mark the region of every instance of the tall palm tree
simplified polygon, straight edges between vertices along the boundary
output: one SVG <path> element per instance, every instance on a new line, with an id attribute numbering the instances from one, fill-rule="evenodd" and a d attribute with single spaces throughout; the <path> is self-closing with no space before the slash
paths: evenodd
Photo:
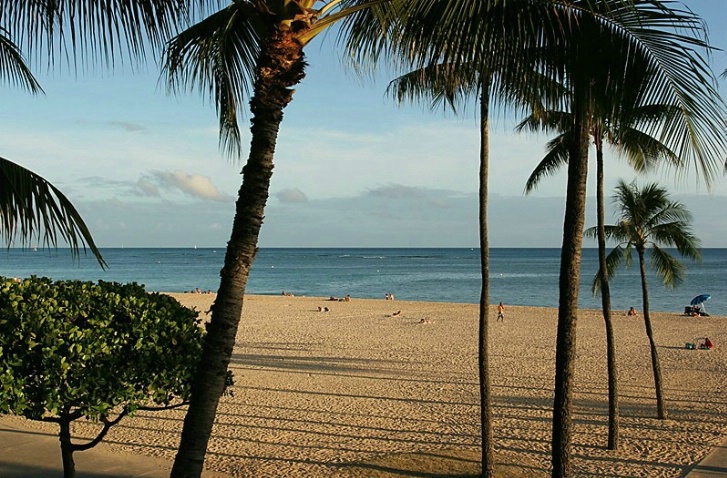
<path id="1" fill-rule="evenodd" d="M 165 52 L 164 67 L 170 89 L 199 89 L 209 92 L 218 110 L 221 147 L 234 158 L 242 152 L 237 117 L 246 97 L 250 96 L 251 126 L 250 146 L 236 203 L 231 235 L 227 246 L 217 297 L 213 306 L 200 367 L 193 384 L 189 409 L 186 415 L 180 444 L 172 471 L 174 477 L 200 475 L 218 404 L 228 380 L 228 369 L 242 312 L 244 295 L 250 270 L 256 255 L 259 232 L 262 225 L 273 169 L 273 161 L 278 133 L 284 109 L 293 99 L 294 88 L 305 76 L 306 63 L 304 49 L 315 38 L 329 27 L 370 7 L 394 1 L 386 0 L 335 0 L 320 4 L 315 0 L 239 0 L 216 12 L 182 32 L 170 41 Z M 378 12 L 381 16 L 369 16 L 375 31 L 382 30 L 375 24 L 386 18 L 387 8 L 381 7 Z"/>
<path id="2" fill-rule="evenodd" d="M 85 223 L 73 205 L 62 192 L 43 177 L 5 158 L 0 157 L 0 236 L 10 245 L 18 238 L 24 244 L 30 244 L 37 240 L 45 245 L 56 247 L 60 237 L 67 243 L 74 257 L 87 245 L 103 268 L 105 263 Z M 26 63 L 21 51 L 8 35 L 8 31 L 0 25 L 0 76 L 6 82 L 34 94 L 42 93 L 42 89 Z"/>
<path id="3" fill-rule="evenodd" d="M 571 406 L 575 353 L 581 254 L 585 208 L 585 200 L 590 127 L 590 120 L 594 115 L 618 123 L 619 115 L 607 105 L 621 105 L 631 85 L 623 73 L 643 68 L 651 79 L 647 85 L 639 84 L 642 104 L 664 104 L 676 106 L 680 113 L 666 122 L 651 123 L 646 131 L 672 149 L 683 162 L 691 164 L 709 181 L 715 176 L 717 161 L 725 147 L 724 127 L 721 121 L 723 105 L 715 88 L 714 79 L 705 59 L 707 44 L 701 40 L 701 22 L 693 13 L 676 9 L 657 1 L 643 1 L 625 2 L 604 0 L 599 2 L 576 2 L 589 5 L 601 14 L 580 16 L 579 21 L 566 25 L 568 41 L 553 53 L 549 69 L 564 72 L 559 79 L 571 93 L 568 107 L 572 114 L 573 141 L 568 145 L 568 175 L 559 286 L 558 330 L 556 340 L 556 367 L 552 442 L 553 478 L 571 475 Z M 602 103 L 603 98 L 611 99 L 607 104 Z"/>
<path id="4" fill-rule="evenodd" d="M 492 407 L 491 381 L 489 369 L 489 244 L 487 214 L 489 163 L 489 118 L 490 100 L 493 75 L 486 72 L 480 72 L 474 85 L 462 84 L 460 76 L 456 75 L 457 69 L 456 65 L 432 65 L 400 76 L 391 82 L 388 89 L 400 101 L 419 97 L 431 100 L 433 106 L 443 101 L 456 110 L 460 101 L 466 101 L 469 96 L 479 96 L 480 116 L 479 208 L 479 235 L 480 245 L 481 287 L 479 307 L 478 363 L 480 401 L 481 455 L 482 477 L 495 477 L 494 441 Z M 466 68 L 471 65 L 462 65 Z"/>
<path id="5" fill-rule="evenodd" d="M 645 134 L 635 126 L 639 123 L 668 118 L 670 114 L 674 114 L 674 108 L 650 105 L 630 111 L 626 104 L 621 104 L 619 109 L 627 115 L 616 131 L 610 123 L 591 117 L 591 136 L 595 148 L 597 171 L 596 179 L 597 219 L 597 234 L 599 263 L 598 288 L 594 287 L 594 294 L 600 291 L 603 317 L 606 330 L 609 416 L 608 449 L 614 450 L 618 448 L 619 440 L 618 374 L 615 344 L 611 312 L 610 287 L 604 276 L 606 268 L 606 254 L 604 190 L 604 143 L 608 143 L 619 153 L 624 156 L 636 172 L 644 172 L 654 168 L 661 162 L 677 167 L 681 166 L 679 159 L 672 151 L 657 139 Z M 560 111 L 543 111 L 541 107 L 515 127 L 517 132 L 527 129 L 533 131 L 552 130 L 560 133 L 557 137 L 548 142 L 546 155 L 536 167 L 526 182 L 525 193 L 530 194 L 545 176 L 552 174 L 567 163 L 567 145 L 573 141 L 573 132 L 569 129 L 572 125 L 572 114 Z M 627 119 L 635 124 L 624 124 Z"/>
<path id="6" fill-rule="evenodd" d="M 657 415 L 659 419 L 667 419 L 668 414 L 663 392 L 661 370 L 650 317 L 647 278 L 645 261 L 647 248 L 650 252 L 651 265 L 664 286 L 674 287 L 681 283 L 685 267 L 666 251 L 662 247 L 673 247 L 684 257 L 694 260 L 700 260 L 699 241 L 690 231 L 691 215 L 683 205 L 670 200 L 667 190 L 655 184 L 649 184 L 639 190 L 635 181 L 629 184 L 621 180 L 617 186 L 613 200 L 619 212 L 618 224 L 604 227 L 607 237 L 620 243 L 608 254 L 605 276 L 609 280 L 614 277 L 617 268 L 624 259 L 627 266 L 631 264 L 631 252 L 634 248 L 638 254 L 642 291 L 642 302 L 644 321 L 647 335 L 649 339 L 657 405 Z M 592 228 L 585 232 L 590 236 L 596 234 Z"/>

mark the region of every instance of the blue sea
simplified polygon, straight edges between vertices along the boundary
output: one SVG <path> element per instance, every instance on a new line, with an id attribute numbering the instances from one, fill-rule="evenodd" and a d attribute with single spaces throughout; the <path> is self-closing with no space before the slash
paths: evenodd
<path id="1" fill-rule="evenodd" d="M 394 248 L 370 249 L 262 248 L 254 264 L 247 288 L 247 293 L 277 295 L 284 291 L 298 295 L 328 297 L 350 295 L 355 298 L 383 298 L 385 293 L 392 293 L 400 300 L 478 303 L 481 284 L 479 268 L 479 250 L 454 248 L 410 249 Z M 217 290 L 225 252 L 224 248 L 133 248 L 101 249 L 109 268 L 103 271 L 92 256 L 83 256 L 75 263 L 67 249 L 33 251 L 13 248 L 0 253 L 0 275 L 12 277 L 47 276 L 56 279 L 76 279 L 142 283 L 151 291 Z M 557 307 L 560 249 L 495 248 L 490 251 L 490 300 L 506 304 Z M 702 263 L 685 262 L 687 274 L 683 283 L 676 289 L 667 289 L 652 275 L 649 280 L 651 310 L 681 312 L 694 296 L 707 293 L 713 298 L 704 305 L 710 314 L 727 316 L 727 249 L 704 249 Z M 612 283 L 612 305 L 615 310 L 641 307 L 641 291 L 637 262 L 628 269 L 622 269 Z M 580 302 L 581 308 L 600 308 L 600 298 L 591 296 L 590 285 L 597 268 L 597 249 L 583 249 Z"/>

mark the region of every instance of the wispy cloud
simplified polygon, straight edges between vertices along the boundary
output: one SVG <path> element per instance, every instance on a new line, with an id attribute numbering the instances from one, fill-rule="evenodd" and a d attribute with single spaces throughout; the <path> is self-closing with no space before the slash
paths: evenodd
<path id="1" fill-rule="evenodd" d="M 148 130 L 145 126 L 135 123 L 120 121 L 107 121 L 105 124 L 109 126 L 123 130 L 123 131 L 132 133 L 145 132 Z"/>

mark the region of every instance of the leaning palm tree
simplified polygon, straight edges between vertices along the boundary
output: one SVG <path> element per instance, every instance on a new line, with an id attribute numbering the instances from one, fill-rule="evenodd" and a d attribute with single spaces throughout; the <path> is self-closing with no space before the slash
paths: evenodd
<path id="1" fill-rule="evenodd" d="M 597 286 L 603 285 L 600 278 L 604 276 L 609 280 L 613 278 L 619 265 L 624 261 L 627 267 L 631 264 L 632 249 L 636 250 L 638 258 L 642 289 L 642 302 L 644 321 L 647 335 L 649 339 L 657 405 L 657 415 L 659 419 L 666 419 L 668 415 L 663 390 L 661 370 L 650 317 L 647 276 L 645 263 L 647 248 L 650 253 L 651 265 L 664 286 L 674 287 L 681 283 L 685 267 L 662 247 L 673 247 L 684 257 L 694 260 L 700 260 L 699 241 L 690 231 L 691 215 L 682 204 L 670 200 L 668 192 L 656 184 L 649 184 L 639 190 L 635 181 L 629 184 L 619 180 L 613 200 L 619 213 L 618 224 L 604 227 L 607 237 L 618 242 L 617 246 L 608 254 L 605 274 L 598 276 Z M 594 236 L 596 231 L 592 228 L 586 231 L 586 235 Z"/>
<path id="2" fill-rule="evenodd" d="M 241 316 L 248 276 L 255 257 L 272 175 L 275 149 L 284 109 L 293 99 L 294 87 L 305 77 L 306 63 L 304 49 L 313 39 L 339 21 L 354 18 L 357 13 L 373 6 L 396 2 L 392 0 L 335 0 L 320 4 L 315 0 L 238 0 L 215 12 L 182 32 L 170 41 L 165 52 L 164 69 L 170 90 L 186 89 L 208 91 L 216 106 L 219 118 L 221 147 L 234 159 L 242 153 L 237 116 L 248 95 L 251 115 L 251 138 L 247 161 L 242 171 L 242 183 L 238 193 L 231 234 L 220 275 L 220 285 L 213 306 L 200 367 L 193 383 L 190 404 L 184 423 L 181 440 L 171 476 L 200 476 L 219 401 L 228 380 L 228 369 Z M 369 17 L 376 32 L 383 30 L 378 25 L 386 19 L 391 10 L 382 6 L 376 14 Z"/>
<path id="3" fill-rule="evenodd" d="M 74 258 L 87 245 L 103 268 L 105 263 L 86 225 L 77 210 L 62 192 L 43 177 L 5 158 L 0 157 L 0 235 L 7 243 L 9 248 L 15 239 L 20 239 L 23 245 L 41 241 L 44 246 L 57 246 L 60 238 L 67 243 Z M 32 73 L 18 47 L 8 35 L 8 31 L 0 26 L 0 75 L 5 82 L 35 94 L 42 93 L 41 87 Z"/>
<path id="4" fill-rule="evenodd" d="M 677 167 L 681 165 L 678 158 L 672 151 L 657 139 L 645 134 L 635 126 L 640 123 L 663 119 L 674 113 L 673 108 L 651 105 L 645 108 L 636 108 L 634 112 L 621 103 L 620 108 L 627 116 L 616 131 L 609 122 L 600 121 L 595 117 L 591 119 L 591 135 L 596 153 L 597 240 L 598 244 L 599 272 L 598 279 L 601 286 L 593 289 L 594 294 L 600 292 L 606 334 L 607 356 L 609 419 L 608 449 L 614 450 L 618 448 L 619 435 L 618 377 L 614 332 L 611 317 L 611 304 L 609 283 L 605 280 L 606 254 L 604 190 L 604 143 L 608 144 L 624 157 L 636 172 L 645 172 L 654 168 L 661 162 Z M 525 194 L 532 193 L 543 178 L 555 172 L 568 162 L 568 147 L 573 140 L 572 123 L 572 115 L 562 111 L 545 111 L 540 107 L 516 127 L 516 131 L 522 131 L 526 129 L 533 131 L 555 131 L 559 133 L 557 137 L 548 142 L 546 155 L 536 167 L 526 182 Z M 625 124 L 627 117 L 632 124 Z"/>

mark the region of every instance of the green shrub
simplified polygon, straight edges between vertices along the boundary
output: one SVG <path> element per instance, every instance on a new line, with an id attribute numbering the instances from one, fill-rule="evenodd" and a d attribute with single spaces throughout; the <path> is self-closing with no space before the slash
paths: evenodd
<path id="1" fill-rule="evenodd" d="M 66 476 L 73 476 L 72 453 L 95 446 L 114 423 L 138 409 L 157 409 L 178 406 L 189 398 L 192 379 L 201 355 L 204 332 L 199 326 L 198 313 L 183 306 L 170 296 L 146 292 L 141 285 L 103 282 L 57 281 L 33 276 L 22 281 L 0 277 L 0 412 L 59 424 L 62 454 Z M 73 444 L 70 440 L 70 422 L 83 417 L 101 422 L 104 426 L 96 439 L 84 444 Z"/>

